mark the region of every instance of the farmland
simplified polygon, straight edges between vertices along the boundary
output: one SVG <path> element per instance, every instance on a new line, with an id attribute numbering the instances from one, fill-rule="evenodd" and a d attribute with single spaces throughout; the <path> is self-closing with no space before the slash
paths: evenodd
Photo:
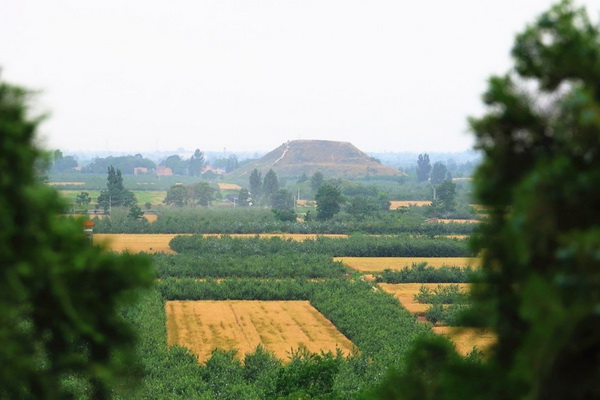
<path id="1" fill-rule="evenodd" d="M 293 351 L 304 346 L 308 351 L 316 353 L 340 350 L 347 355 L 352 351 L 352 343 L 339 332 L 331 322 L 324 317 L 307 301 L 167 301 L 166 305 L 167 327 L 167 341 L 170 346 L 176 344 L 189 348 L 198 358 L 199 362 L 205 362 L 209 359 L 213 349 L 237 350 L 237 354 L 242 357 L 254 351 L 259 344 L 282 360 L 288 360 Z"/>
<path id="2" fill-rule="evenodd" d="M 416 264 L 426 263 L 428 265 L 437 268 L 445 266 L 455 266 L 462 267 L 469 266 L 473 267 L 477 266 L 479 262 L 477 258 L 473 257 L 335 257 L 334 260 L 339 261 L 348 266 L 362 273 L 380 273 L 387 269 L 398 270 Z"/>
<path id="3" fill-rule="evenodd" d="M 464 224 L 463 214 L 458 213 L 456 224 L 427 220 L 431 202 L 417 199 L 392 202 L 392 209 L 379 211 L 367 217 L 345 213 L 328 221 L 278 221 L 270 210 L 260 207 L 177 207 L 158 205 L 166 193 L 149 181 L 143 197 L 153 206 L 152 221 L 129 218 L 127 209 L 114 207 L 109 217 L 96 219 L 94 241 L 110 250 L 146 253 L 153 261 L 156 284 L 138 305 L 129 309 L 127 314 L 140 333 L 140 359 L 145 371 L 144 384 L 134 398 L 352 398 L 380 381 L 390 367 L 398 368 L 418 338 L 448 336 L 462 355 L 481 345 L 474 336 L 447 327 L 454 315 L 446 311 L 455 307 L 415 302 L 414 295 L 424 283 L 459 283 L 462 290 L 479 263 L 466 242 L 475 224 Z M 234 194 L 240 187 L 219 182 L 219 190 Z M 315 202 L 308 200 L 300 203 L 297 212 L 305 213 Z M 60 185 L 71 198 L 78 193 L 74 186 Z M 395 284 L 414 282 L 411 290 L 402 292 Z M 416 191 L 405 198 L 418 198 Z"/>

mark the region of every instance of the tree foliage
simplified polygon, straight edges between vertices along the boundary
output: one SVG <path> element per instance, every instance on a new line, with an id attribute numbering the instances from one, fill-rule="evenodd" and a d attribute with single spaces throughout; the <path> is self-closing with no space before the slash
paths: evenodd
<path id="1" fill-rule="evenodd" d="M 255 168 L 251 173 L 249 178 L 250 192 L 255 204 L 257 203 L 262 195 L 263 182 L 262 179 L 262 173 Z"/>
<path id="2" fill-rule="evenodd" d="M 448 171 L 444 163 L 440 162 L 436 162 L 433 166 L 431 171 L 430 180 L 432 184 L 437 185 L 441 184 L 442 183 L 446 180 L 447 180 L 449 172 Z"/>
<path id="3" fill-rule="evenodd" d="M 402 398 L 539 399 L 587 399 L 600 397 L 600 268 L 600 215 L 597 208 L 600 203 L 600 46 L 599 26 L 590 22 L 585 10 L 577 8 L 569 1 L 563 1 L 544 13 L 517 38 L 512 53 L 515 60 L 515 69 L 504 76 L 492 77 L 483 99 L 490 110 L 483 116 L 469 121 L 485 157 L 476 175 L 476 193 L 480 203 L 486 207 L 489 222 L 483 226 L 476 248 L 483 251 L 482 284 L 474 286 L 474 321 L 481 321 L 496 332 L 498 339 L 488 359 L 480 363 L 469 363 L 455 358 L 449 349 L 443 349 L 430 343 L 419 348 L 420 356 L 407 366 L 406 373 L 389 386 L 399 388 Z"/>
<path id="4" fill-rule="evenodd" d="M 188 165 L 188 172 L 190 176 L 200 176 L 205 164 L 205 160 L 204 153 L 198 149 L 196 149 L 193 155 L 190 157 Z"/>
<path id="5" fill-rule="evenodd" d="M 134 193 L 124 187 L 122 174 L 120 170 L 112 166 L 108 167 L 107 186 L 107 190 L 102 190 L 97 200 L 99 205 L 106 210 L 113 206 L 121 206 L 130 207 L 138 202 L 137 201 Z"/>
<path id="6" fill-rule="evenodd" d="M 82 232 L 81 221 L 58 217 L 64 206 L 55 190 L 37 183 L 34 174 L 34 162 L 39 153 L 33 147 L 34 134 L 39 121 L 28 116 L 29 93 L 23 89 L 0 82 L 0 167 L 3 172 L 0 186 L 0 296 L 0 399 L 45 399 L 82 398 L 109 399 L 120 383 L 137 372 L 133 349 L 134 339 L 130 326 L 123 319 L 119 308 L 125 299 L 131 299 L 132 290 L 151 285 L 153 278 L 145 259 L 130 255 L 118 256 L 89 245 Z"/>
<path id="7" fill-rule="evenodd" d="M 418 156 L 416 173 L 418 182 L 424 182 L 428 180 L 430 175 L 431 169 L 431 165 L 429 155 L 425 153 Z"/>
<path id="8" fill-rule="evenodd" d="M 340 211 L 342 200 L 341 188 L 327 184 L 320 187 L 315 198 L 317 205 L 317 220 L 327 220 L 331 218 Z"/>

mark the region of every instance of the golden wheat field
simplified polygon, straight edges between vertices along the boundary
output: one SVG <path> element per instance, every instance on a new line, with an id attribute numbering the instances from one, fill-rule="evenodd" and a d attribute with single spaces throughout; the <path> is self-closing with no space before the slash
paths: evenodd
<path id="1" fill-rule="evenodd" d="M 81 186 L 85 185 L 85 182 L 65 182 L 56 181 L 52 182 L 47 182 L 46 184 L 50 186 Z"/>
<path id="2" fill-rule="evenodd" d="M 429 304 L 418 303 L 414 298 L 415 295 L 419 293 L 421 287 L 424 286 L 433 289 L 439 285 L 444 286 L 452 285 L 448 283 L 402 283 L 398 284 L 380 283 L 377 285 L 383 290 L 391 294 L 398 299 L 403 306 L 410 312 L 414 314 L 419 314 L 424 313 L 429 308 Z M 457 284 L 460 290 L 464 291 L 468 290 L 469 284 L 462 283 L 464 284 Z"/>
<path id="3" fill-rule="evenodd" d="M 417 264 L 425 262 L 430 266 L 437 268 L 444 266 L 458 266 L 462 267 L 466 266 L 479 267 L 479 259 L 472 257 L 335 257 L 333 261 L 340 261 L 345 265 L 362 273 L 381 273 L 386 269 L 399 270 L 405 267 L 410 267 L 413 263 Z"/>
<path id="4" fill-rule="evenodd" d="M 425 206 L 429 206 L 431 205 L 431 201 L 416 201 L 410 200 L 408 201 L 390 201 L 390 210 L 395 210 L 401 207 L 405 207 L 416 206 L 420 207 Z"/>
<path id="5" fill-rule="evenodd" d="M 259 344 L 283 360 L 287 360 L 292 352 L 302 346 L 312 352 L 331 351 L 335 352 L 338 347 L 346 356 L 353 351 L 354 346 L 334 325 L 321 314 L 307 301 L 212 301 L 167 301 L 165 305 L 167 320 L 167 344 L 185 346 L 198 357 L 199 362 L 205 362 L 209 357 L 213 349 L 237 350 L 239 357 L 254 351 Z"/>
<path id="6" fill-rule="evenodd" d="M 174 252 L 169 248 L 169 243 L 172 238 L 179 235 L 175 234 L 94 234 L 94 242 L 106 245 L 111 250 L 121 252 L 126 250 L 132 253 L 146 252 L 149 253 L 157 253 L 161 252 L 173 254 Z"/>
<path id="7" fill-rule="evenodd" d="M 460 224 L 469 223 L 480 223 L 481 221 L 482 220 L 472 219 L 438 219 L 434 222 L 445 223 L 462 223 Z"/>
<path id="8" fill-rule="evenodd" d="M 476 346 L 477 350 L 485 352 L 488 347 L 496 342 L 497 336 L 492 331 L 475 328 L 440 326 L 432 327 L 433 332 L 447 337 L 453 342 L 458 353 L 467 356 Z"/>
<path id="9" fill-rule="evenodd" d="M 240 185 L 229 183 L 218 183 L 219 189 L 222 190 L 240 190 L 242 187 Z"/>
<path id="10" fill-rule="evenodd" d="M 174 253 L 169 247 L 169 243 L 172 238 L 181 234 L 94 234 L 94 239 L 95 243 L 102 243 L 108 246 L 108 248 L 114 251 L 128 251 L 134 253 L 142 252 L 153 253 L 163 252 L 168 253 Z M 308 239 L 315 239 L 319 236 L 333 237 L 338 238 L 346 238 L 347 235 L 328 234 L 324 235 L 308 234 L 231 234 L 227 236 L 242 238 L 252 238 L 258 236 L 262 238 L 280 237 L 283 239 L 290 239 L 298 241 L 302 241 Z M 205 234 L 203 236 L 219 237 L 223 234 Z"/>

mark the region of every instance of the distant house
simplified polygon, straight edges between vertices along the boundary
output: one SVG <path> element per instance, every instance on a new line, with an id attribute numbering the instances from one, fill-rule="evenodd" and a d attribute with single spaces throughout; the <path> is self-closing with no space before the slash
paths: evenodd
<path id="1" fill-rule="evenodd" d="M 157 168 L 156 173 L 157 176 L 172 176 L 173 174 L 173 172 L 171 168 L 161 165 L 160 164 Z"/>
<path id="2" fill-rule="evenodd" d="M 144 167 L 135 167 L 133 170 L 134 175 L 148 174 L 148 168 Z"/>

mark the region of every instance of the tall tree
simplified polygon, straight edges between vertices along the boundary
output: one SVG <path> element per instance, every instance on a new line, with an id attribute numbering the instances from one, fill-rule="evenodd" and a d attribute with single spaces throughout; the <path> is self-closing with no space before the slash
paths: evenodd
<path id="1" fill-rule="evenodd" d="M 108 167 L 107 186 L 107 190 L 102 190 L 98 198 L 98 204 L 106 210 L 114 206 L 119 206 L 130 207 L 138 202 L 134 193 L 124 187 L 123 178 L 120 170 L 111 166 Z"/>
<path id="2" fill-rule="evenodd" d="M 441 162 L 436 162 L 433 166 L 430 176 L 430 180 L 433 185 L 438 185 L 445 181 L 447 178 L 449 173 L 445 165 Z"/>
<path id="3" fill-rule="evenodd" d="M 270 202 L 272 195 L 276 193 L 279 188 L 279 184 L 277 176 L 275 172 L 270 168 L 265 176 L 263 182 L 263 188 L 262 192 L 267 202 Z"/>
<path id="4" fill-rule="evenodd" d="M 455 210 L 456 206 L 456 184 L 450 181 L 445 181 L 439 185 L 436 190 L 436 199 L 434 199 L 431 205 L 431 209 L 434 214 L 439 217 L 442 217 Z"/>
<path id="5" fill-rule="evenodd" d="M 189 176 L 197 176 L 201 175 L 205 164 L 205 160 L 204 153 L 197 148 L 194 153 L 189 160 Z"/>
<path id="6" fill-rule="evenodd" d="M 343 201 L 340 187 L 326 184 L 319 188 L 317 195 L 315 197 L 317 204 L 317 220 L 327 220 L 331 218 L 340 211 L 341 204 Z"/>
<path id="7" fill-rule="evenodd" d="M 262 174 L 255 168 L 251 173 L 249 178 L 250 192 L 255 203 L 258 202 L 262 195 L 262 190 L 263 186 L 262 179 Z"/>
<path id="8" fill-rule="evenodd" d="M 430 341 L 415 351 L 404 375 L 395 377 L 392 385 L 398 396 L 406 399 L 439 398 L 500 399 L 600 399 L 600 260 L 598 256 L 600 247 L 600 112 L 600 30 L 598 24 L 591 23 L 585 11 L 577 8 L 569 1 L 563 1 L 544 13 L 517 38 L 512 52 L 516 68 L 507 75 L 491 78 L 483 98 L 490 111 L 482 117 L 470 119 L 470 124 L 477 137 L 477 146 L 485 156 L 475 176 L 477 200 L 486 207 L 488 218 L 478 237 L 476 250 L 482 250 L 481 284 L 474 287 L 474 319 L 493 329 L 497 335 L 497 342 L 482 362 L 474 363 L 456 357 L 448 347 Z"/>
<path id="9" fill-rule="evenodd" d="M 323 186 L 324 182 L 324 176 L 320 171 L 316 171 L 311 178 L 311 187 L 314 193 L 317 193 L 321 186 Z"/>
<path id="10" fill-rule="evenodd" d="M 429 180 L 430 173 L 432 168 L 430 162 L 429 155 L 425 153 L 418 156 L 416 173 L 418 182 L 423 182 Z"/>
<path id="11" fill-rule="evenodd" d="M 80 389 L 85 389 L 86 398 L 109 399 L 119 386 L 128 382 L 136 370 L 134 339 L 131 328 L 122 317 L 122 304 L 141 288 L 149 286 L 154 278 L 146 258 L 130 255 L 117 255 L 91 245 L 83 236 L 81 220 L 59 217 L 65 206 L 56 190 L 37 183 L 34 173 L 34 162 L 39 153 L 33 146 L 35 133 L 40 119 L 32 118 L 27 102 L 31 94 L 23 89 L 0 82 L 0 169 L 3 175 L 0 184 L 0 288 L 0 399 L 75 399 Z"/>
<path id="12" fill-rule="evenodd" d="M 251 200 L 250 195 L 248 189 L 244 188 L 241 188 L 238 195 L 238 199 L 237 204 L 244 207 L 250 205 Z"/>

